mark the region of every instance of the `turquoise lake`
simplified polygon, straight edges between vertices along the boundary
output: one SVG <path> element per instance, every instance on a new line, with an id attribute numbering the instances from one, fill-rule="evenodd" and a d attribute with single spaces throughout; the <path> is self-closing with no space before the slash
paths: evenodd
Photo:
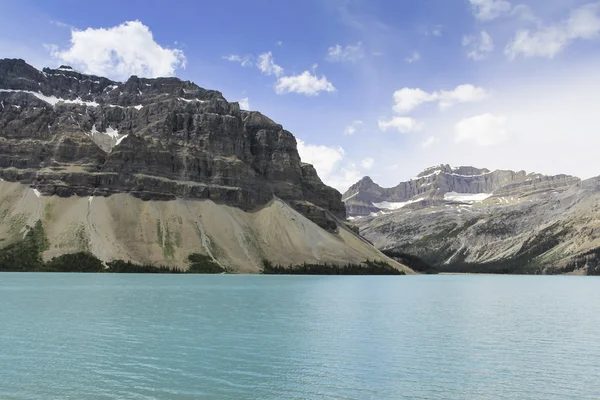
<path id="1" fill-rule="evenodd" d="M 457 275 L 379 277 L 311 276 L 179 275 L 0 273 L 0 400 L 175 399 L 418 399 L 485 400 L 489 399 L 558 400 L 600 399 L 600 279 L 592 277 L 487 276 Z"/>

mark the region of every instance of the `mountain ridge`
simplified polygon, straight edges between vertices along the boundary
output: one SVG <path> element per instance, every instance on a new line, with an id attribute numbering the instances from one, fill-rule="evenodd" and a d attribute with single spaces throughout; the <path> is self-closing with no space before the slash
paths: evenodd
<path id="1" fill-rule="evenodd" d="M 399 203 L 417 200 L 432 203 L 444 201 L 444 195 L 448 193 L 471 194 L 488 193 L 492 196 L 496 194 L 510 195 L 511 192 L 545 190 L 563 190 L 571 185 L 581 181 L 579 178 L 566 175 L 549 176 L 536 173 L 528 173 L 524 171 L 498 170 L 491 171 L 485 168 L 478 168 L 469 166 L 452 167 L 446 163 L 423 170 L 415 177 L 390 188 L 384 188 L 375 183 L 370 177 L 365 177 L 352 186 L 343 194 L 342 199 L 346 204 L 347 213 L 350 217 L 365 216 L 386 209 L 375 204 L 385 202 L 395 202 Z"/>
<path id="2" fill-rule="evenodd" d="M 418 260 L 417 265 L 430 265 L 431 270 L 446 272 L 540 273 L 565 273 L 600 274 L 600 177 L 584 180 L 567 175 L 550 176 L 522 171 L 490 170 L 471 167 L 452 168 L 448 164 L 426 169 L 415 178 L 391 188 L 382 188 L 367 177 L 360 180 L 343 195 L 349 217 L 358 227 L 360 234 L 389 255 L 397 255 L 398 260 Z"/>

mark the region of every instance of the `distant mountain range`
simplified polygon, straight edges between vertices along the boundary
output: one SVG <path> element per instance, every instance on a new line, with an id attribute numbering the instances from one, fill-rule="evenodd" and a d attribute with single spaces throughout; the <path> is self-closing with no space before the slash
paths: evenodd
<path id="1" fill-rule="evenodd" d="M 503 170 L 492 171 L 468 166 L 453 168 L 448 165 L 441 165 L 424 170 L 416 177 L 391 188 L 382 188 L 367 176 L 351 187 L 343 196 L 350 220 L 358 226 L 361 234 L 385 252 L 407 262 L 417 260 L 416 268 L 447 272 L 548 273 L 564 273 L 595 274 L 600 268 L 600 177 L 583 181 L 576 177 L 565 175 L 550 176 Z"/>

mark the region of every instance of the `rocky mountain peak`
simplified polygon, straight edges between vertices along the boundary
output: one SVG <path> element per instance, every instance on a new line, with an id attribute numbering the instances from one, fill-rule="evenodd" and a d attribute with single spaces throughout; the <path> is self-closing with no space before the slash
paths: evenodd
<path id="1" fill-rule="evenodd" d="M 204 89 L 191 82 L 172 77 L 151 79 L 132 76 L 125 82 L 116 82 L 104 77 L 84 74 L 64 65 L 56 69 L 45 68 L 41 72 L 19 59 L 0 59 L 0 178 L 30 184 L 46 195 L 73 196 L 104 196 L 125 192 L 141 198 L 159 200 L 179 198 L 211 199 L 246 209 L 258 207 L 277 197 L 292 205 L 323 227 L 332 228 L 331 218 L 345 218 L 345 212 L 340 193 L 322 183 L 313 168 L 302 167 L 294 136 L 280 125 L 258 112 L 241 111 L 238 103 L 229 103 L 219 91 Z"/>
<path id="2" fill-rule="evenodd" d="M 353 185 L 351 187 L 349 190 L 364 189 L 370 188 L 374 186 L 378 186 L 372 179 L 371 177 L 367 176 L 363 177 L 363 178 Z"/>
<path id="3" fill-rule="evenodd" d="M 417 178 L 419 178 L 442 172 L 451 172 L 451 169 L 452 170 L 450 166 L 446 164 L 442 164 L 434 166 L 425 169 L 417 175 Z"/>
<path id="4" fill-rule="evenodd" d="M 344 199 L 351 197 L 356 197 L 356 195 L 364 193 L 370 193 L 376 191 L 381 190 L 381 187 L 374 182 L 369 176 L 365 176 L 360 180 L 349 188 L 344 195 L 343 198 Z"/>
<path id="5" fill-rule="evenodd" d="M 461 175 L 466 177 L 471 176 L 475 176 L 490 173 L 490 170 L 483 168 L 479 168 L 468 166 L 453 167 L 448 164 L 439 165 L 427 168 L 417 175 L 414 179 L 428 177 L 433 175 L 442 174 L 450 174 Z"/>

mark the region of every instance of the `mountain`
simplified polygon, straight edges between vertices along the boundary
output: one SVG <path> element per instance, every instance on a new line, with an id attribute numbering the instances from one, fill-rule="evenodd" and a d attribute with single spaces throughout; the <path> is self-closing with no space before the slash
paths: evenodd
<path id="1" fill-rule="evenodd" d="M 579 178 L 566 175 L 548 176 L 537 174 L 528 174 L 524 171 L 517 172 L 504 170 L 491 171 L 467 166 L 453 168 L 448 165 L 440 165 L 425 170 L 415 177 L 392 188 L 383 188 L 375 183 L 367 176 L 349 188 L 343 196 L 348 214 L 353 217 L 366 215 L 386 209 L 403 207 L 407 203 L 421 202 L 425 204 L 439 204 L 447 200 L 453 200 L 452 196 L 485 194 L 510 196 L 519 195 L 524 196 L 549 190 L 562 190 L 580 181 Z"/>
<path id="2" fill-rule="evenodd" d="M 22 239 L 27 230 L 40 220 L 50 243 L 43 255 L 45 259 L 72 252 L 88 251 L 104 261 L 119 259 L 141 263 L 183 267 L 189 254 L 199 253 L 238 271 L 258 272 L 263 259 L 285 265 L 300 263 L 346 263 L 388 259 L 353 232 L 345 223 L 345 208 L 338 191 L 323 184 L 312 165 L 301 163 L 293 134 L 259 112 L 241 110 L 238 103 L 230 103 L 217 91 L 204 89 L 191 82 L 173 78 L 144 79 L 133 76 L 124 83 L 80 73 L 67 66 L 39 71 L 22 60 L 0 59 L 0 247 L 5 247 Z"/>
<path id="3" fill-rule="evenodd" d="M 391 188 L 382 188 L 367 177 L 356 183 L 343 195 L 350 218 L 359 228 L 360 234 L 386 253 L 407 262 L 416 260 L 422 268 L 446 272 L 554 273 L 582 273 L 595 274 L 600 272 L 600 178 L 582 181 L 578 178 L 566 175 L 547 176 L 542 174 L 463 167 L 453 168 L 446 164 L 427 169 L 414 178 Z"/>

